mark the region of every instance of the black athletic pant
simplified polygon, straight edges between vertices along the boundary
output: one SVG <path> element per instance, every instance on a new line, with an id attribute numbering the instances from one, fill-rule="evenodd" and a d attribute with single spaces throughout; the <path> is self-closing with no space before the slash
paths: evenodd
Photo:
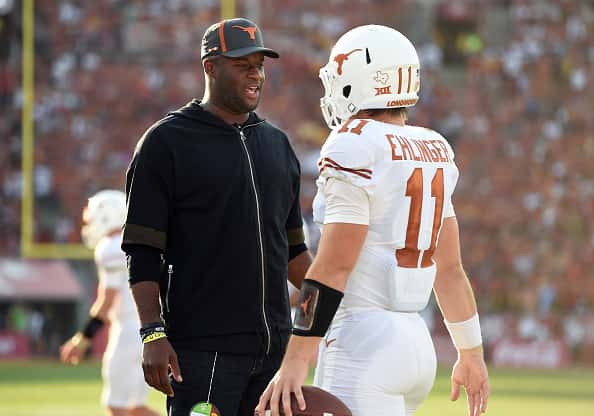
<path id="1" fill-rule="evenodd" d="M 247 355 L 204 351 L 200 352 L 183 349 L 176 349 L 183 379 L 183 383 L 177 383 L 170 375 L 170 379 L 174 392 L 174 397 L 167 397 L 167 416 L 189 416 L 192 407 L 199 402 L 206 402 L 210 394 L 209 402 L 214 404 L 220 411 L 221 416 L 253 416 L 255 408 L 263 391 L 280 366 L 285 349 L 288 336 L 273 334 L 270 353 L 267 357 L 262 353 L 254 355 Z"/>

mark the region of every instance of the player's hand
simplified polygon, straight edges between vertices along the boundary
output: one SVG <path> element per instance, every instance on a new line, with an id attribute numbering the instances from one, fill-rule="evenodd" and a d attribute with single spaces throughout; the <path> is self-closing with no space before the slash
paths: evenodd
<path id="1" fill-rule="evenodd" d="M 309 369 L 309 365 L 308 360 L 300 357 L 285 357 L 282 366 L 270 382 L 260 397 L 259 402 L 255 410 L 255 414 L 262 416 L 265 414 L 267 404 L 270 402 L 271 416 L 280 416 L 279 410 L 281 406 L 285 416 L 292 416 L 291 407 L 291 393 L 295 394 L 299 408 L 305 411 L 306 405 L 302 391 L 302 386 L 307 376 Z"/>
<path id="2" fill-rule="evenodd" d="M 451 400 L 455 401 L 459 397 L 460 391 L 460 387 L 464 386 L 467 395 L 469 416 L 478 416 L 486 411 L 489 394 L 489 384 L 487 367 L 484 361 L 482 347 L 465 350 L 460 350 L 458 359 L 453 368 L 452 372 L 451 381 L 452 385 Z"/>
<path id="3" fill-rule="evenodd" d="M 143 344 L 143 355 L 142 364 L 145 380 L 147 384 L 169 396 L 173 396 L 174 394 L 168 375 L 168 371 L 170 368 L 174 379 L 178 382 L 183 382 L 177 356 L 177 355 L 166 337 L 161 339 Z"/>
<path id="4" fill-rule="evenodd" d="M 62 362 L 69 364 L 76 365 L 80 362 L 83 357 L 86 350 L 90 344 L 89 341 L 83 340 L 80 335 L 77 334 L 64 343 L 60 348 L 60 357 Z"/>

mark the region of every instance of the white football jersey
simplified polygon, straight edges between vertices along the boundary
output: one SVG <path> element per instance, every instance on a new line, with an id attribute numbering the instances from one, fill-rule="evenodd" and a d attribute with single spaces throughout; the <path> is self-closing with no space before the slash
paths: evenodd
<path id="1" fill-rule="evenodd" d="M 109 317 L 111 324 L 117 324 L 129 321 L 138 321 L 138 318 L 128 281 L 128 275 L 125 254 L 121 249 L 122 237 L 120 233 L 116 235 L 104 237 L 99 243 L 95 249 L 94 255 L 100 284 L 107 288 L 115 288 L 119 290 L 119 294 L 113 307 L 111 308 Z"/>
<path id="2" fill-rule="evenodd" d="M 432 257 L 437 244 L 443 219 L 454 215 L 451 199 L 459 173 L 454 161 L 454 153 L 448 142 L 435 131 L 415 126 L 400 126 L 368 119 L 352 119 L 341 128 L 332 132 L 322 149 L 319 163 L 320 175 L 317 181 L 318 192 L 314 201 L 314 220 L 321 224 L 342 222 L 363 223 L 360 219 L 349 221 L 349 212 L 339 213 L 335 209 L 329 214 L 326 209 L 327 198 L 332 190 L 328 184 L 341 181 L 363 190 L 368 201 L 368 234 L 358 261 L 348 281 L 338 318 L 345 307 L 377 307 L 388 310 L 409 312 L 422 310 L 427 304 L 435 277 L 435 267 Z"/>

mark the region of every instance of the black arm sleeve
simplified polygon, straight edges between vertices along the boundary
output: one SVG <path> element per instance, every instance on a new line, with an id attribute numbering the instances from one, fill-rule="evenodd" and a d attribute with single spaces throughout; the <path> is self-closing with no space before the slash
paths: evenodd
<path id="1" fill-rule="evenodd" d="M 122 249 L 127 252 L 126 246 L 137 244 L 150 246 L 165 252 L 167 241 L 167 230 L 172 198 L 174 187 L 174 180 L 172 155 L 165 141 L 166 133 L 166 126 L 158 125 L 147 131 L 138 144 L 131 162 L 126 174 L 127 216 L 124 227 Z"/>
<path id="2" fill-rule="evenodd" d="M 307 250 L 307 247 L 305 243 L 301 243 L 303 244 L 289 246 L 289 261 L 296 257 L 300 254 Z"/>
<path id="3" fill-rule="evenodd" d="M 162 264 L 161 259 L 161 253 L 159 249 L 146 245 L 132 244 L 126 246 L 126 254 L 129 277 L 129 282 L 130 286 L 136 283 L 144 281 L 154 281 L 159 282 L 159 278 Z"/>
<path id="4" fill-rule="evenodd" d="M 287 239 L 289 247 L 289 260 L 291 260 L 298 255 L 307 249 L 303 228 L 303 222 L 300 205 L 300 169 L 298 160 L 295 157 L 296 168 L 298 172 L 294 186 L 296 190 L 294 196 L 293 203 L 286 222 Z"/>

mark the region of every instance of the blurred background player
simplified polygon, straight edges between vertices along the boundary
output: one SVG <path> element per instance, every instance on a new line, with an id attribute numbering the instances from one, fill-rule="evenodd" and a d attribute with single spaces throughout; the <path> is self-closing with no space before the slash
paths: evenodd
<path id="1" fill-rule="evenodd" d="M 96 299 L 89 311 L 90 317 L 84 328 L 62 345 L 60 353 L 62 361 L 71 364 L 78 364 L 90 345 L 94 336 L 105 323 L 110 323 L 108 344 L 103 357 L 102 375 L 104 383 L 101 402 L 107 407 L 107 414 L 113 416 L 157 416 L 158 414 L 145 406 L 149 389 L 144 380 L 141 368 L 141 357 L 142 345 L 138 336 L 139 323 L 129 288 L 125 256 L 121 249 L 121 230 L 125 220 L 126 208 L 125 193 L 114 190 L 103 190 L 91 197 L 83 214 L 82 238 L 85 244 L 94 251 L 99 281 Z"/>
<path id="2" fill-rule="evenodd" d="M 489 388 L 487 369 L 483 357 L 481 330 L 473 292 L 462 266 L 458 227 L 451 199 L 459 174 L 450 144 L 438 133 L 430 129 L 406 125 L 406 108 L 416 104 L 420 85 L 420 68 L 417 53 L 411 42 L 399 32 L 386 26 L 366 25 L 351 30 L 342 36 L 331 51 L 329 63 L 319 71 L 326 95 L 320 100 L 323 115 L 332 132 L 322 149 L 319 164 L 318 193 L 314 202 L 314 217 L 323 227 L 318 253 L 302 285 L 291 338 L 281 368 L 262 396 L 257 411 L 262 414 L 269 401 L 273 416 L 281 409 L 290 416 L 290 395 L 295 392 L 301 409 L 305 409 L 301 388 L 306 378 L 312 352 L 321 345 L 314 383 L 343 400 L 355 416 L 411 416 L 431 390 L 436 375 L 436 357 L 430 334 L 419 312 L 426 307 L 433 288 L 459 356 L 452 373 L 452 401 L 457 399 L 461 385 L 466 388 L 469 415 L 474 416 L 486 411 Z"/>

